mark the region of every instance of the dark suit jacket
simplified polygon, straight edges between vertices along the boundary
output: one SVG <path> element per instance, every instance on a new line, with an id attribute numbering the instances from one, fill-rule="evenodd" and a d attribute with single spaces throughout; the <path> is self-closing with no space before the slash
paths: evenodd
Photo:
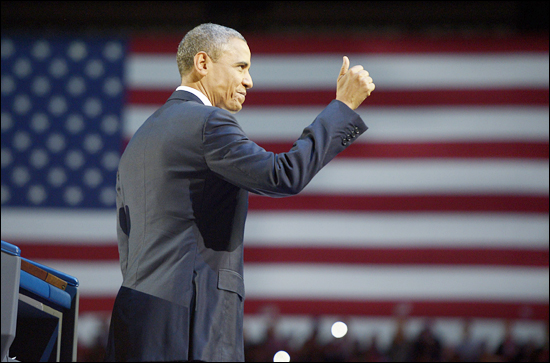
<path id="1" fill-rule="evenodd" d="M 302 190 L 320 169 L 367 129 L 358 114 L 339 101 L 333 100 L 304 131 L 288 153 L 276 154 L 268 152 L 249 140 L 231 113 L 216 107 L 204 106 L 194 94 L 177 90 L 135 133 L 121 158 L 117 177 L 118 241 L 123 283 L 116 298 L 111 321 L 106 360 L 133 361 L 177 360 L 244 361 L 243 332 L 243 308 L 245 292 L 243 280 L 243 236 L 248 204 L 248 192 L 275 197 L 294 195 Z"/>

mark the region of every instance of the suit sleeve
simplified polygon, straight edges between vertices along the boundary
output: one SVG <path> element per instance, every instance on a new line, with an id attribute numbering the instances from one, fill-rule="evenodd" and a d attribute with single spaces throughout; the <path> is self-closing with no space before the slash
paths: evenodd
<path id="1" fill-rule="evenodd" d="M 325 165 L 348 146 L 360 135 L 368 129 L 358 114 L 340 101 L 334 100 L 315 118 L 314 122 L 304 129 L 300 137 L 288 152 L 276 154 L 262 148 L 248 138 L 231 113 L 219 108 L 210 114 L 205 123 L 203 133 L 203 143 L 206 162 L 211 170 L 229 182 L 253 193 L 275 197 L 282 197 L 299 193 Z"/>

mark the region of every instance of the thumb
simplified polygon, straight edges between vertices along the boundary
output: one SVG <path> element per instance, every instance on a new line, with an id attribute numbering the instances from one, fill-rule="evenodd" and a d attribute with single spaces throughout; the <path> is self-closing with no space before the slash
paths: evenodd
<path id="1" fill-rule="evenodd" d="M 339 75 L 339 77 L 342 76 L 348 71 L 350 62 L 347 56 L 344 56 L 343 58 L 343 62 Z"/>

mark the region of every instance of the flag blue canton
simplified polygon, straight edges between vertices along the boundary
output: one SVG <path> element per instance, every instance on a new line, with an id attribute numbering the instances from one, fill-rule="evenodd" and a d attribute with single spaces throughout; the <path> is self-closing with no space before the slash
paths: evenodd
<path id="1" fill-rule="evenodd" d="M 126 50 L 126 40 L 118 38 L 50 38 L 2 37 L 1 44 L 1 205 L 13 207 L 56 207 L 111 208 L 115 206 L 115 179 L 122 146 L 122 110 L 124 103 L 124 90 L 123 69 Z"/>

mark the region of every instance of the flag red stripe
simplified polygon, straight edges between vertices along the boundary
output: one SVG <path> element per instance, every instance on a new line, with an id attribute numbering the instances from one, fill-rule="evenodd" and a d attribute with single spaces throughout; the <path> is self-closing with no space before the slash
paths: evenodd
<path id="1" fill-rule="evenodd" d="M 245 299 L 245 314 L 261 314 L 267 306 L 276 306 L 281 314 L 331 315 L 372 316 L 396 317 L 402 314 L 408 316 L 431 317 L 493 318 L 547 320 L 549 316 L 549 303 L 517 303 L 474 301 L 360 301 L 325 300 L 323 299 L 313 300 L 267 299 Z"/>
<path id="2" fill-rule="evenodd" d="M 246 263 L 289 263 L 370 264 L 401 265 L 470 265 L 493 266 L 516 266 L 549 267 L 549 251 L 517 249 L 474 249 L 452 248 L 443 249 L 439 248 L 344 248 L 328 247 L 324 248 L 296 247 L 266 247 L 246 246 L 244 252 L 244 258 Z"/>
<path id="3" fill-rule="evenodd" d="M 501 159 L 513 159 L 517 158 L 532 159 L 549 159 L 549 142 L 455 142 L 405 143 L 394 143 L 372 142 L 366 143 L 354 143 L 338 155 L 338 158 L 387 159 L 436 158 L 452 158 L 469 159 L 473 158 L 490 159 L 496 158 Z M 275 141 L 253 140 L 269 152 L 280 153 L 288 152 L 293 145 L 293 141 Z M 122 151 L 127 146 L 129 139 L 124 139 L 122 143 Z"/>
<path id="4" fill-rule="evenodd" d="M 447 317 L 525 319 L 536 320 L 548 320 L 549 314 L 549 303 L 502 302 L 458 301 L 362 301 L 337 300 L 267 299 L 245 298 L 245 314 L 262 314 L 267 306 L 277 307 L 281 314 L 302 315 L 314 316 L 319 315 L 361 316 L 396 317 L 401 316 L 424 317 Z M 114 304 L 115 296 L 81 296 L 79 302 L 79 313 L 94 312 L 111 312 Z"/>
<path id="5" fill-rule="evenodd" d="M 323 263 L 413 265 L 417 264 L 436 265 L 476 265 L 548 267 L 549 254 L 548 250 L 543 251 L 530 249 L 482 249 L 440 248 L 360 248 L 308 247 L 270 247 L 246 246 L 244 254 L 246 263 Z M 109 245 L 56 244 L 25 242 L 17 241 L 16 245 L 21 248 L 23 256 L 32 260 L 42 260 L 49 259 L 53 260 L 92 261 L 118 261 L 118 249 L 115 241 Z"/>
<path id="6" fill-rule="evenodd" d="M 549 89 L 469 89 L 467 90 L 432 90 L 392 91 L 378 90 L 364 102 L 362 106 L 445 106 L 468 105 L 472 106 L 481 105 L 505 105 L 509 106 L 518 105 L 549 105 Z M 266 106 L 287 106 L 328 105 L 335 97 L 335 90 L 313 90 L 251 90 L 246 97 L 245 106 L 257 105 Z M 127 91 L 127 99 L 130 104 L 153 105 L 163 105 L 174 90 L 156 90 L 132 88 Z"/>
<path id="7" fill-rule="evenodd" d="M 271 198 L 250 194 L 249 203 L 250 210 L 301 210 L 314 211 L 318 210 L 347 211 L 392 212 L 510 212 L 549 213 L 549 196 L 497 195 L 398 195 L 394 196 L 382 195 L 334 195 L 302 194 L 286 198 Z"/>
<path id="8" fill-rule="evenodd" d="M 119 261 L 119 255 L 116 239 L 109 244 L 96 245 L 90 244 L 86 244 L 76 241 L 69 241 L 63 244 L 45 241 L 37 242 L 32 241 L 28 242 L 22 241 L 9 241 L 21 249 L 21 256 L 31 260 L 55 260 L 78 261 Z"/>
<path id="9" fill-rule="evenodd" d="M 549 158 L 549 142 L 444 142 L 416 143 L 410 142 L 396 143 L 370 142 L 366 143 L 354 143 L 338 155 L 338 157 L 359 158 L 468 158 L 522 158 L 545 159 Z M 276 153 L 288 152 L 294 143 L 285 141 L 277 142 L 263 141 L 259 140 L 258 144 L 267 150 Z"/>
<path id="10" fill-rule="evenodd" d="M 296 36 L 290 37 L 286 36 L 268 35 L 257 36 L 244 34 L 253 55 L 262 54 L 313 54 L 326 53 L 347 55 L 355 53 L 374 54 L 437 53 L 471 53 L 518 52 L 548 52 L 549 36 L 519 36 L 509 37 L 505 39 L 485 36 L 481 37 L 446 37 L 437 38 L 406 36 L 398 38 L 389 38 L 357 36 L 340 37 L 336 36 Z M 175 55 L 179 43 L 183 37 L 176 36 L 172 34 L 167 34 L 162 36 L 140 36 L 132 37 L 129 46 L 130 53 L 168 54 Z"/>

